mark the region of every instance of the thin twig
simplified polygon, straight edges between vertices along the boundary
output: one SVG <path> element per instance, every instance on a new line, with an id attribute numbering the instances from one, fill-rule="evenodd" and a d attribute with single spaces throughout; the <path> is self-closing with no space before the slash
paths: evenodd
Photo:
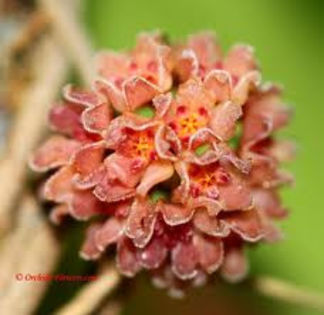
<path id="1" fill-rule="evenodd" d="M 251 284 L 254 289 L 264 295 L 279 300 L 302 306 L 316 309 L 320 311 L 324 312 L 324 294 L 319 293 L 308 290 L 286 282 L 282 280 L 273 278 L 268 276 L 263 276 L 252 280 Z"/>
<path id="2" fill-rule="evenodd" d="M 0 235 L 4 233 L 10 226 L 10 210 L 18 195 L 21 190 L 26 176 L 27 162 L 29 156 L 42 136 L 42 131 L 46 124 L 47 113 L 60 88 L 63 83 L 67 73 L 67 65 L 65 59 L 60 50 L 55 44 L 51 38 L 46 38 L 41 41 L 33 59 L 35 72 L 34 75 L 34 80 L 26 91 L 25 95 L 21 99 L 23 103 L 19 111 L 16 116 L 12 126 L 6 154 L 0 164 L 0 201 Z"/>
<path id="3" fill-rule="evenodd" d="M 74 64 L 85 84 L 89 86 L 94 75 L 92 64 L 91 62 L 92 58 L 92 54 L 90 46 L 85 34 L 82 30 L 81 25 L 77 22 L 76 17 L 72 14 L 72 10 L 67 10 L 67 3 L 60 0 L 39 0 L 40 7 L 42 8 L 49 17 L 51 21 L 51 25 L 57 37 L 63 45 L 62 47 L 66 50 L 71 60 Z"/>
<path id="4" fill-rule="evenodd" d="M 98 277 L 94 282 L 90 283 L 83 287 L 74 299 L 59 310 L 54 314 L 59 315 L 86 315 L 91 313 L 103 300 L 112 290 L 116 288 L 120 281 L 120 276 L 117 270 L 113 267 L 107 267 Z"/>

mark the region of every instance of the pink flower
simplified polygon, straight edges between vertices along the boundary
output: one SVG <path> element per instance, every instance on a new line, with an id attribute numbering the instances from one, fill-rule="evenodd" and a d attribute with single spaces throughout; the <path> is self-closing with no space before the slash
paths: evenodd
<path id="1" fill-rule="evenodd" d="M 55 170 L 43 187 L 43 197 L 57 204 L 51 212 L 51 220 L 58 224 L 66 214 L 80 220 L 92 218 L 80 255 L 86 259 L 99 259 L 108 247 L 115 246 L 118 268 L 122 274 L 131 277 L 143 269 L 150 270 L 155 285 L 167 288 L 172 295 L 180 295 L 186 286 L 203 284 L 211 273 L 218 271 L 228 281 L 239 281 L 247 274 L 248 266 L 244 251 L 249 244 L 276 241 L 282 235 L 273 222 L 286 216 L 286 211 L 282 206 L 277 191 L 282 184 L 291 182 L 291 175 L 279 169 L 281 162 L 291 159 L 293 148 L 290 142 L 276 140 L 274 132 L 286 125 L 291 113 L 280 101 L 281 90 L 273 85 L 262 85 L 252 49 L 243 45 L 235 46 L 224 58 L 217 42 L 210 33 L 192 35 L 186 43 L 168 46 L 159 34 L 141 34 L 133 51 L 119 54 L 113 52 L 101 53 L 98 58 L 98 71 L 100 78 L 93 83 L 92 90 L 82 91 L 69 86 L 64 89 L 62 104 L 54 106 L 49 116 L 50 124 L 56 132 L 35 153 L 30 165 L 37 171 Z"/>

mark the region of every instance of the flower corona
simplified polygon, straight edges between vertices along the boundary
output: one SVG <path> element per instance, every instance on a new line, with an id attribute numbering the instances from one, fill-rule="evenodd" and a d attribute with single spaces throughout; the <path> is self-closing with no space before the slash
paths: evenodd
<path id="1" fill-rule="evenodd" d="M 70 86 L 64 88 L 62 102 L 54 106 L 49 115 L 49 122 L 55 132 L 35 153 L 31 161 L 32 168 L 39 172 L 52 172 L 42 188 L 42 197 L 55 203 L 50 215 L 52 222 L 60 223 L 65 215 L 69 215 L 78 220 L 91 220 L 81 250 L 81 256 L 86 259 L 99 259 L 110 247 L 116 249 L 116 263 L 122 274 L 131 278 L 144 268 L 149 271 L 155 285 L 167 288 L 172 295 L 179 296 L 187 286 L 204 284 L 211 274 L 217 273 L 229 281 L 239 281 L 247 274 L 248 266 L 245 251 L 250 244 L 278 241 L 281 234 L 274 221 L 284 218 L 288 212 L 281 204 L 278 189 L 292 181 L 292 176 L 280 168 L 282 163 L 292 158 L 293 147 L 290 142 L 276 139 L 274 133 L 288 123 L 292 112 L 281 102 L 281 89 L 276 85 L 262 82 L 252 47 L 237 44 L 224 56 L 213 34 L 205 32 L 192 35 L 184 43 L 168 44 L 158 32 L 139 34 L 134 50 L 118 53 L 109 51 L 98 54 L 96 64 L 98 77 L 87 91 Z"/>

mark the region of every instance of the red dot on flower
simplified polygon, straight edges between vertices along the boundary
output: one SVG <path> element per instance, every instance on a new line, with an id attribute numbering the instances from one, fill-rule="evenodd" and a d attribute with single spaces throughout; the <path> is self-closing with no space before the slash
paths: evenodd
<path id="1" fill-rule="evenodd" d="M 187 109 L 186 106 L 182 105 L 181 105 L 177 107 L 176 113 L 182 115 L 180 114 L 184 114 L 185 113 Z"/>
<path id="2" fill-rule="evenodd" d="M 220 185 L 225 185 L 229 183 L 230 181 L 230 175 L 223 170 L 220 170 L 217 175 L 217 183 Z"/>
<path id="3" fill-rule="evenodd" d="M 199 114 L 199 115 L 203 116 L 207 116 L 207 112 L 208 113 L 206 109 L 207 108 L 201 107 L 200 106 L 198 110 Z"/>

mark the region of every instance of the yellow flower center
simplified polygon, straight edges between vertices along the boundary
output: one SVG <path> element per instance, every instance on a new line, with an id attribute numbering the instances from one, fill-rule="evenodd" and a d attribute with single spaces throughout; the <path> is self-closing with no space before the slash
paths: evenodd
<path id="1" fill-rule="evenodd" d="M 139 136 L 136 142 L 134 142 L 133 147 L 134 152 L 135 150 L 136 155 L 140 155 L 142 157 L 148 157 L 149 154 L 153 147 L 151 141 L 145 136 Z"/>
<path id="2" fill-rule="evenodd" d="M 199 121 L 199 116 L 195 113 L 191 115 L 183 118 L 179 120 L 180 130 L 180 137 L 190 135 L 196 132 L 200 127 L 204 126 L 204 122 L 200 120 Z"/>

